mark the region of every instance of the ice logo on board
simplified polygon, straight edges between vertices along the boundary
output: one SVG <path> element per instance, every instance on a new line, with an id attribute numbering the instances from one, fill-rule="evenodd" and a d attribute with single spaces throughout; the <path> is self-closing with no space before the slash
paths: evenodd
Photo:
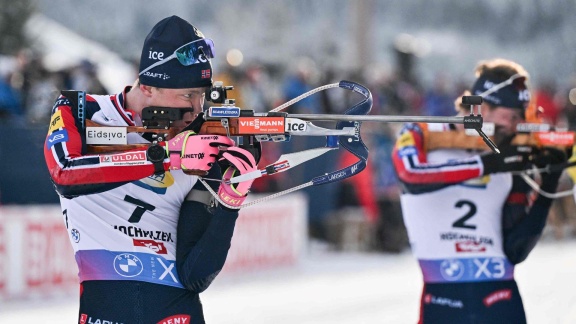
<path id="1" fill-rule="evenodd" d="M 115 271 L 120 275 L 124 277 L 134 277 L 139 275 L 143 270 L 143 265 L 140 259 L 136 256 L 132 254 L 127 253 L 123 253 L 116 256 L 113 263 Z"/>
<path id="2" fill-rule="evenodd" d="M 461 261 L 454 259 L 449 260 L 444 260 L 440 265 L 440 272 L 443 278 L 450 281 L 454 281 L 460 279 L 463 275 L 465 270 L 464 265 Z"/>

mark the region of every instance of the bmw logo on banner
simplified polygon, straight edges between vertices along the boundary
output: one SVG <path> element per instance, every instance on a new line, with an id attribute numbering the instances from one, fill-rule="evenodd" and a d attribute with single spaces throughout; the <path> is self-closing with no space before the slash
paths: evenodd
<path id="1" fill-rule="evenodd" d="M 116 272 L 120 275 L 124 277 L 134 277 L 139 275 L 143 270 L 143 265 L 140 259 L 136 256 L 132 254 L 127 253 L 123 253 L 116 256 L 114 260 L 114 268 Z"/>
<path id="2" fill-rule="evenodd" d="M 451 260 L 445 260 L 440 264 L 441 270 L 441 274 L 447 281 L 452 281 L 460 279 L 463 275 L 465 270 L 464 265 L 462 262 L 456 259 Z"/>

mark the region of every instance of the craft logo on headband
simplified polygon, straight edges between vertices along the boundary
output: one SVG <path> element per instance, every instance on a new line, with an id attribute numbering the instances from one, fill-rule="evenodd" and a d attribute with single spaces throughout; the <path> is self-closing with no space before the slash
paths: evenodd
<path id="1" fill-rule="evenodd" d="M 517 74 L 501 82 L 492 80 L 483 75 L 480 76 L 475 82 L 471 90 L 472 94 L 482 96 L 484 101 L 492 105 L 497 106 L 523 109 L 527 108 L 530 98 L 530 93 L 526 86 L 525 82 L 526 78 Z"/>

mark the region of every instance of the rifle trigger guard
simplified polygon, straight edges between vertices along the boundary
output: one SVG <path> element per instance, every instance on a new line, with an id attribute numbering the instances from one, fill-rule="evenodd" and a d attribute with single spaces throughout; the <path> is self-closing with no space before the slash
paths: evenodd
<path id="1" fill-rule="evenodd" d="M 224 128 L 225 128 L 227 135 L 227 137 L 230 137 L 230 132 L 228 119 L 221 119 L 221 123 Z"/>

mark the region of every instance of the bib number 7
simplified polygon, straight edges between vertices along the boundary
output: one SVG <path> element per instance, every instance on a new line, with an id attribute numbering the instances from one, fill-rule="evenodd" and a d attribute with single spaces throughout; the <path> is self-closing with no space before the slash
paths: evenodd
<path id="1" fill-rule="evenodd" d="M 141 200 L 127 195 L 124 197 L 124 201 L 137 205 L 137 206 L 128 220 L 131 223 L 138 223 L 141 219 L 143 215 L 146 211 L 153 211 L 156 207 Z"/>

